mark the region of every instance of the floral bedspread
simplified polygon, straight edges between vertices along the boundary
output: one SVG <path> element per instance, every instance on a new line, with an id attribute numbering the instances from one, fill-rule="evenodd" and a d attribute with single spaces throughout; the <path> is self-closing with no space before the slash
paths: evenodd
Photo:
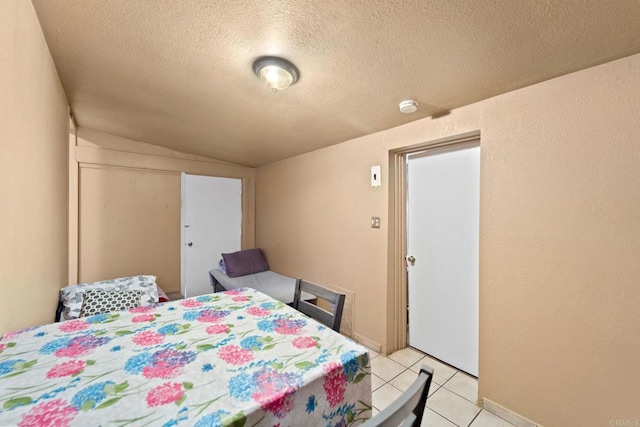
<path id="1" fill-rule="evenodd" d="M 144 307 L 41 326 L 5 334 L 0 341 L 0 425 L 37 426 L 147 426 L 193 425 L 198 426 L 343 426 L 359 424 L 371 416 L 371 382 L 369 358 L 366 349 L 260 292 L 247 288 Z"/>

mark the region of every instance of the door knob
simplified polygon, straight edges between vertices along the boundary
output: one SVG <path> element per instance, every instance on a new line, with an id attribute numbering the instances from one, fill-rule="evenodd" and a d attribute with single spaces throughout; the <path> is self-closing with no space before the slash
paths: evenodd
<path id="1" fill-rule="evenodd" d="M 408 263 L 412 266 L 414 266 L 416 260 L 414 256 L 408 256 L 407 259 Z"/>
<path id="2" fill-rule="evenodd" d="M 189 247 L 193 246 L 193 244 L 194 243 L 190 242 L 187 244 Z"/>

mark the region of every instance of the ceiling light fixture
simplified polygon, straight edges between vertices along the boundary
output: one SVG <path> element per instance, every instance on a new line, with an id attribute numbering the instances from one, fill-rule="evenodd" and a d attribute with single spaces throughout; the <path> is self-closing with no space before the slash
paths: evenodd
<path id="1" fill-rule="evenodd" d="M 276 57 L 261 57 L 254 62 L 253 67 L 255 74 L 270 88 L 275 92 L 281 91 L 286 89 L 298 80 L 299 73 L 294 64 L 284 59 Z"/>
<path id="2" fill-rule="evenodd" d="M 416 112 L 418 108 L 418 102 L 413 100 L 406 100 L 401 102 L 400 101 L 399 107 L 400 111 L 407 114 Z"/>

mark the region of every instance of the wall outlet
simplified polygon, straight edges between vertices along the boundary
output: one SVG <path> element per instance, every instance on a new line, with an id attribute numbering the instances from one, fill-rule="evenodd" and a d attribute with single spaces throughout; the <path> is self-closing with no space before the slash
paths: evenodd
<path id="1" fill-rule="evenodd" d="M 380 217 L 371 217 L 371 228 L 380 228 Z"/>

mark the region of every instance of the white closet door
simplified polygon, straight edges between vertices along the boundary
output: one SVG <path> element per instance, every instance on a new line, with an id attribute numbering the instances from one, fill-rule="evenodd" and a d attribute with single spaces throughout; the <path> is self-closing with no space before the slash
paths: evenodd
<path id="1" fill-rule="evenodd" d="M 181 292 L 186 297 L 210 293 L 214 290 L 209 283 L 208 271 L 216 267 L 222 254 L 241 250 L 242 222 L 242 179 L 189 175 L 182 173 L 182 262 L 181 271 L 182 275 Z"/>
<path id="2" fill-rule="evenodd" d="M 407 249 L 408 259 L 415 258 L 414 265 L 408 264 L 409 338 L 410 345 L 473 375 L 478 376 L 478 314 L 479 310 L 478 291 L 479 247 L 479 189 L 480 147 L 476 144 L 471 146 L 467 144 L 434 149 L 410 156 L 408 160 L 408 214 Z"/>

